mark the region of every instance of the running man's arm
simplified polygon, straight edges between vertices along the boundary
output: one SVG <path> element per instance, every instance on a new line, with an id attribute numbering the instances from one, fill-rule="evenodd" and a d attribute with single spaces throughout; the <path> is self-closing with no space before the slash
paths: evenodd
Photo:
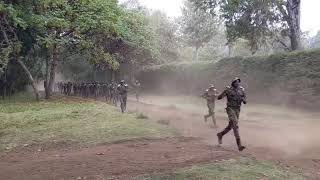
<path id="1" fill-rule="evenodd" d="M 220 100 L 224 98 L 225 96 L 226 98 L 227 93 L 227 89 L 225 90 L 219 95 L 218 95 L 217 99 Z"/>

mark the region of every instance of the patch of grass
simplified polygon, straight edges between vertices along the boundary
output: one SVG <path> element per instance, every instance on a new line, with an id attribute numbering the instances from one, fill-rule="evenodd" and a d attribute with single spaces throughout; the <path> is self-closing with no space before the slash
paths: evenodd
<path id="1" fill-rule="evenodd" d="M 283 168 L 277 166 L 269 162 L 263 161 L 259 161 L 247 158 L 242 158 L 238 159 L 220 162 L 215 164 L 211 164 L 191 167 L 178 170 L 172 173 L 166 174 L 158 174 L 141 176 L 132 179 L 137 180 L 186 180 L 184 179 L 193 180 L 219 180 L 224 179 L 229 180 L 242 180 L 263 179 L 267 179 L 280 180 L 285 179 L 296 180 L 300 180 L 304 179 L 302 173 L 290 171 Z"/>
<path id="2" fill-rule="evenodd" d="M 175 131 L 167 127 L 152 121 L 146 121 L 145 119 L 137 118 L 137 114 L 122 114 L 114 107 L 101 102 L 90 101 L 73 98 L 67 98 L 61 97 L 48 101 L 35 102 L 33 101 L 1 102 L 0 107 L 0 151 L 9 148 L 20 146 L 24 144 L 43 143 L 54 141 L 72 141 L 90 145 L 128 139 L 139 138 L 158 138 L 171 136 L 175 136 Z"/>
<path id="3" fill-rule="evenodd" d="M 2 99 L 2 96 L 0 96 L 0 104 L 7 103 L 5 104 L 10 103 L 21 103 L 32 102 L 36 102 L 36 100 L 34 96 L 34 94 L 27 92 L 20 92 L 18 93 L 13 96 L 9 97 L 5 97 L 5 99 Z"/>

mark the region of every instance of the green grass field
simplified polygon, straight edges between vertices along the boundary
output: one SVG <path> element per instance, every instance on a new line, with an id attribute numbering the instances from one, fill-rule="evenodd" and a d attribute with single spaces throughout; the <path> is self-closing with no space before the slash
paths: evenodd
<path id="1" fill-rule="evenodd" d="M 147 117 L 141 118 L 141 114 L 132 113 L 122 114 L 114 107 L 102 102 L 86 101 L 74 98 L 69 99 L 60 97 L 53 98 L 55 100 L 36 102 L 32 100 L 27 96 L 23 95 L 18 95 L 12 100 L 0 101 L 0 150 L 9 149 L 26 144 L 39 144 L 54 141 L 56 142 L 71 141 L 82 144 L 96 144 L 130 139 L 143 138 L 158 138 L 172 136 L 176 135 L 174 130 L 150 120 Z"/>
<path id="2" fill-rule="evenodd" d="M 177 170 L 171 173 L 163 174 L 146 175 L 137 177 L 131 179 L 136 180 L 193 180 L 253 180 L 257 179 L 262 180 L 290 180 L 300 180 L 305 179 L 301 172 L 293 172 L 291 169 L 290 171 L 279 167 L 269 162 L 259 161 L 247 158 L 241 158 L 237 159 L 234 159 L 212 164 L 203 165 L 191 167 L 186 168 Z"/>

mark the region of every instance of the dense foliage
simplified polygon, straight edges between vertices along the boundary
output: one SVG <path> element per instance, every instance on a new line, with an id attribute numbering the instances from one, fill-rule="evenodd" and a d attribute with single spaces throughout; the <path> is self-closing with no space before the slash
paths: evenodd
<path id="1" fill-rule="evenodd" d="M 300 48 L 300 38 L 301 34 L 300 23 L 300 0 L 190 0 L 199 8 L 210 12 L 213 14 L 219 14 L 225 22 L 228 43 L 234 43 L 239 38 L 248 39 L 252 53 L 256 52 L 262 44 L 266 44 L 270 38 L 274 41 L 280 43 L 285 48 L 289 50 L 296 50 Z M 290 39 L 290 45 L 287 44 L 286 38 Z"/>
<path id="2" fill-rule="evenodd" d="M 141 12 L 124 8 L 119 6 L 117 0 L 80 0 L 76 1 L 70 0 L 35 0 L 31 1 L 18 0 L 14 1 L 0 1 L 1 32 L 0 39 L 1 43 L 0 58 L 0 76 L 5 76 L 7 66 L 10 61 L 17 61 L 23 64 L 23 68 L 30 77 L 28 81 L 34 81 L 32 77 L 34 69 L 42 72 L 42 76 L 37 76 L 45 80 L 46 98 L 50 97 L 58 67 L 64 60 L 77 57 L 76 55 L 83 57 L 91 64 L 99 68 L 106 68 L 115 71 L 119 69 L 121 63 L 133 63 L 138 64 L 154 62 L 159 54 L 155 47 L 154 38 L 148 23 L 147 19 Z"/>
<path id="3" fill-rule="evenodd" d="M 246 88 L 250 101 L 257 101 L 265 103 L 287 104 L 300 105 L 305 107 L 316 108 L 320 101 L 320 50 L 315 50 L 304 52 L 294 52 L 286 54 L 279 54 L 268 56 L 234 57 L 222 59 L 216 63 L 210 62 L 184 63 L 173 63 L 156 66 L 152 66 L 145 69 L 139 76 L 146 89 L 152 91 L 161 93 L 166 92 L 182 94 L 200 94 L 209 84 L 214 83 L 217 89 L 221 91 L 227 86 L 230 85 L 230 81 L 236 76 L 241 77 L 242 81 L 242 85 Z"/>
<path id="4" fill-rule="evenodd" d="M 205 45 L 207 43 L 214 37 L 217 32 L 218 26 L 218 22 L 213 15 L 208 12 L 198 8 L 192 3 L 189 1 L 185 1 L 184 5 L 182 9 L 182 14 L 181 23 L 180 21 L 184 41 L 190 46 L 195 48 L 194 58 L 194 62 L 198 60 L 198 55 L 199 49 Z"/>

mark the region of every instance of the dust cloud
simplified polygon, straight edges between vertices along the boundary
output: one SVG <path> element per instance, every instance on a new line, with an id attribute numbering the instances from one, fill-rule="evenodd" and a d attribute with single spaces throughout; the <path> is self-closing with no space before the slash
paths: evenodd
<path id="1" fill-rule="evenodd" d="M 255 153 L 259 153 L 263 156 L 277 156 L 282 158 L 286 157 L 295 158 L 303 158 L 320 159 L 320 120 L 319 122 L 320 113 L 296 108 L 291 108 L 284 106 L 269 105 L 253 103 L 249 103 L 243 106 L 240 119 L 240 133 L 245 144 Z M 160 95 L 149 94 L 149 95 L 144 94 L 142 100 L 142 104 L 131 102 L 131 110 L 140 111 L 146 114 L 156 120 L 168 120 L 173 127 L 179 130 L 182 135 L 190 137 L 201 137 L 208 143 L 212 145 L 217 145 L 216 133 L 220 131 L 226 126 L 228 121 L 227 116 L 224 110 L 225 106 L 225 101 L 217 101 L 216 114 L 219 127 L 217 130 L 210 127 L 210 123 L 205 123 L 202 116 L 208 111 L 204 100 L 196 96 Z M 231 147 L 235 146 L 235 142 L 232 131 L 224 138 L 224 146 Z"/>

